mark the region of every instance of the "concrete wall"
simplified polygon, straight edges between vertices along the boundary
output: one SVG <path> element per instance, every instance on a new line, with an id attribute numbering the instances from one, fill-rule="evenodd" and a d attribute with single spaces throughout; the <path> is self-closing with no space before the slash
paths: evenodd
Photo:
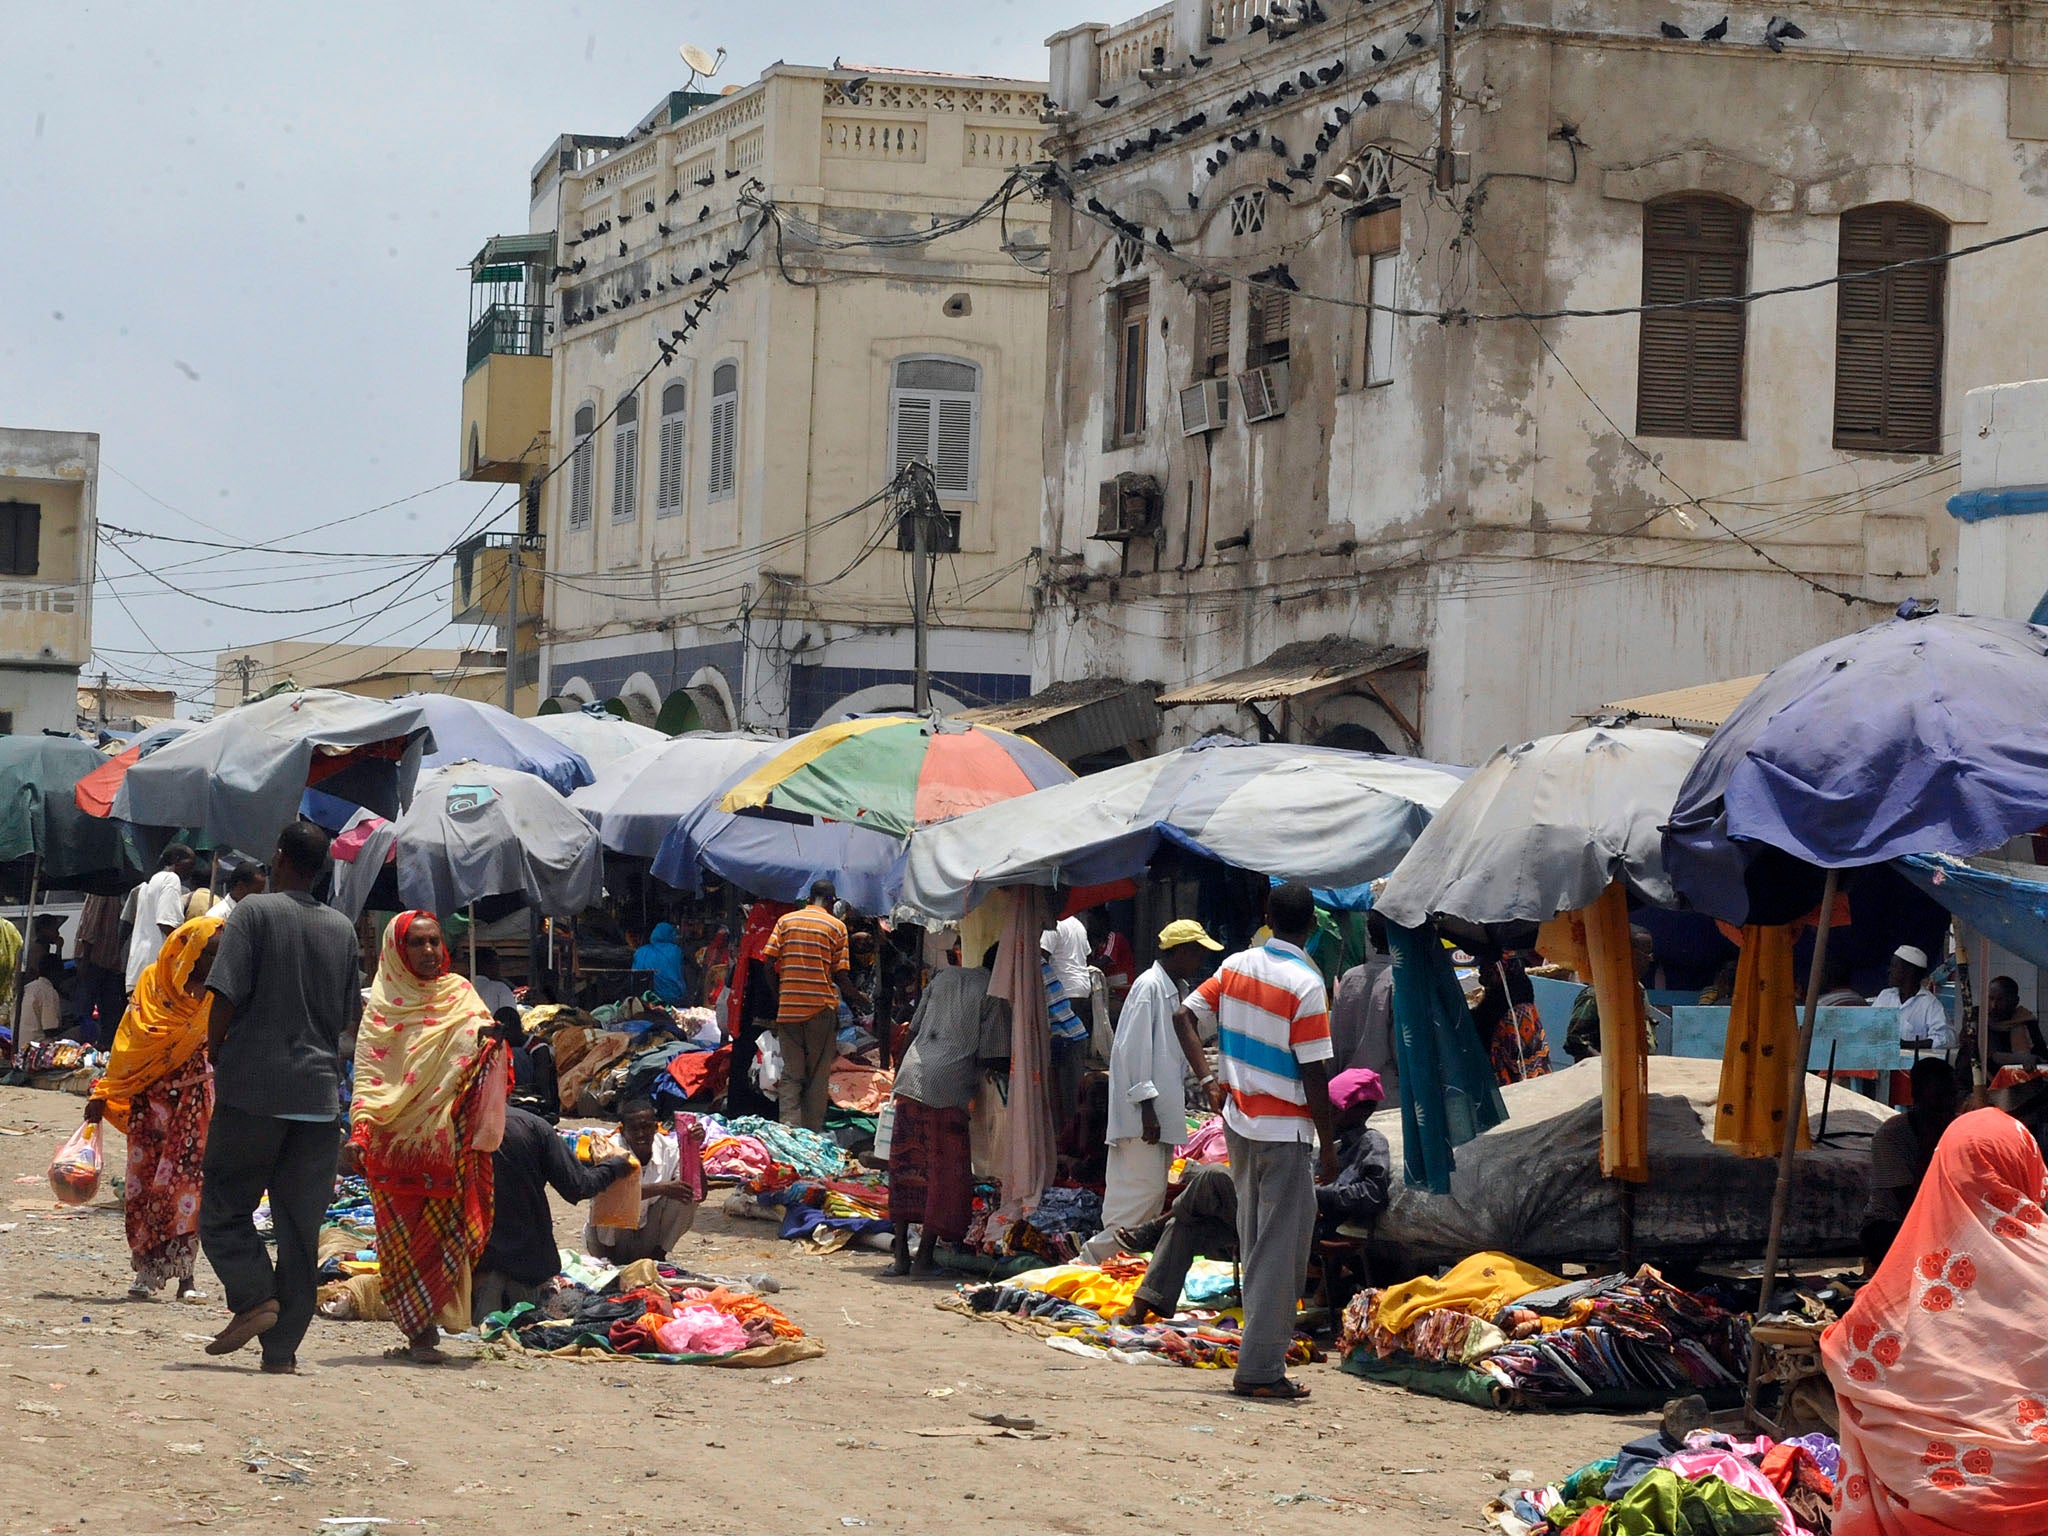
<path id="1" fill-rule="evenodd" d="M 236 648 L 217 653 L 215 710 L 233 708 L 243 697 L 242 679 L 233 664 L 244 655 L 255 660 L 248 688 L 252 697 L 281 682 L 292 681 L 305 688 L 326 687 L 383 696 L 407 690 L 405 686 L 382 687 L 362 686 L 369 680 L 402 677 L 453 676 L 462 670 L 463 652 L 452 648 L 341 645 L 302 641 L 280 641 L 256 646 Z M 469 694 L 464 695 L 499 702 L 500 694 Z M 502 690 L 502 671 L 494 671 L 498 689 Z"/>
<path id="2" fill-rule="evenodd" d="M 0 502 L 24 502 L 40 508 L 37 569 L 33 574 L 0 575 L 0 714 L 10 715 L 16 733 L 75 729 L 77 673 L 91 657 L 91 600 L 94 575 L 99 438 L 96 433 L 0 428 Z"/>
<path id="3" fill-rule="evenodd" d="M 2048 597 L 2048 483 L 2048 379 L 1974 389 L 1966 399 L 1961 493 L 1951 505 L 1958 516 L 1958 610 L 2027 620 Z"/>
<path id="4" fill-rule="evenodd" d="M 655 358 L 705 284 L 686 277 L 740 244 L 757 215 L 735 205 L 741 189 L 757 177 L 786 216 L 780 263 L 773 229 L 641 398 L 638 514 L 624 523 L 612 517 L 612 428 L 596 434 L 592 526 L 568 528 L 571 470 L 546 485 L 549 580 L 546 647 L 549 687 L 608 674 L 626 659 L 644 658 L 651 676 L 715 667 L 751 724 L 791 724 L 793 669 L 870 668 L 876 645 L 893 652 L 896 673 L 910 667 L 908 567 L 882 504 L 842 517 L 888 482 L 890 364 L 903 355 L 936 353 L 980 368 L 979 478 L 975 499 L 944 501 L 962 514 L 963 550 L 939 563 L 934 607 L 942 623 L 1001 652 L 990 671 L 1029 691 L 1027 557 L 1038 541 L 1045 321 L 1044 281 L 1003 254 L 994 218 L 926 246 L 833 251 L 805 238 L 805 225 L 839 236 L 909 233 L 975 209 L 1038 143 L 1039 83 L 872 73 L 858 104 L 844 101 L 830 71 L 776 66 L 751 87 L 559 180 L 558 216 L 565 262 L 585 258 L 556 307 L 629 299 L 627 307 L 556 331 L 552 439 L 568 451 L 579 405 L 603 417 Z M 680 516 L 655 516 L 661 390 L 679 380 L 687 386 L 686 499 Z M 713 372 L 730 360 L 740 372 L 736 494 L 713 500 L 708 485 Z M 1010 233 L 1044 240 L 1045 210 L 1022 197 L 1011 208 Z M 611 218 L 615 228 L 597 241 L 569 245 L 573 234 Z M 740 676 L 720 664 L 737 643 Z"/>
<path id="5" fill-rule="evenodd" d="M 1436 103 L 1433 7 L 1332 8 L 1334 19 L 1279 43 L 1243 33 L 1242 6 L 1220 5 L 1231 41 L 1208 46 L 1209 6 L 1183 0 L 1166 14 L 1175 59 L 1195 50 L 1216 62 L 1156 91 L 1114 73 L 1124 36 L 1160 26 L 1159 13 L 1053 39 L 1055 96 L 1081 120 L 1053 149 L 1066 165 L 1206 112 L 1205 131 L 1076 177 L 1078 192 L 1171 237 L 1173 255 L 1149 245 L 1134 278 L 1151 280 L 1150 429 L 1139 445 L 1106 449 L 1108 291 L 1118 279 L 1114 233 L 1080 209 L 1056 208 L 1045 474 L 1047 574 L 1035 642 L 1036 677 L 1206 678 L 1258 660 L 1284 643 L 1335 633 L 1429 648 L 1424 743 L 1431 754 L 1473 762 L 1502 741 L 1557 729 L 1609 698 L 1752 671 L 1876 618 L 1909 594 L 1955 602 L 1956 533 L 1947 515 L 1968 389 L 2017 374 L 2048 340 L 2048 320 L 2027 298 L 2036 253 L 2020 244 L 1949 266 L 1942 454 L 1847 453 L 1832 446 L 1835 289 L 1759 301 L 1747 312 L 1743 437 L 1727 441 L 1636 434 L 1637 318 L 1395 320 L 1393 381 L 1364 388 L 1347 363 L 1367 311 L 1309 299 L 1363 294 L 1342 206 L 1314 183 L 1368 144 L 1390 149 L 1400 222 L 1400 305 L 1470 316 L 1634 306 L 1641 301 L 1643 203 L 1670 192 L 1707 191 L 1751 208 L 1750 288 L 1811 282 L 1836 272 L 1841 211 L 1875 202 L 1910 201 L 1951 221 L 1951 248 L 2048 222 L 2048 152 L 2031 102 L 2039 64 L 1980 6 L 1808 7 L 1782 54 L 1758 46 L 1764 17 L 1734 17 L 1725 45 L 1695 39 L 1721 12 L 1672 13 L 1695 40 L 1664 41 L 1653 16 L 1616 4 L 1492 3 L 1458 38 L 1454 144 L 1471 155 L 1472 180 L 1447 197 L 1427 185 Z M 1183 438 L 1174 395 L 1193 375 L 1200 277 L 1255 272 L 1284 259 L 1298 285 L 1286 416 L 1247 426 L 1236 389 L 1223 430 Z M 1278 133 L 1296 163 L 1340 106 L 1354 114 L 1290 204 L 1269 193 L 1263 231 L 1233 233 L 1231 197 L 1261 189 L 1287 165 L 1265 148 L 1234 152 L 1211 178 L 1219 133 Z M 1161 477 L 1166 520 L 1158 538 L 1121 545 L 1091 539 L 1100 482 L 1124 469 Z M 1233 99 L 1342 59 L 1345 75 L 1274 106 L 1226 115 Z M 1234 290 L 1231 370 L 1243 367 L 1247 289 Z"/>

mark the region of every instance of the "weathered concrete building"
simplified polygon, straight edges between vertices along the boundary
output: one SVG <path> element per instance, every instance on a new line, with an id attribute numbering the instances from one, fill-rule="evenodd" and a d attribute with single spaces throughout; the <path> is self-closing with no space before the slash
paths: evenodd
<path id="1" fill-rule="evenodd" d="M 75 730 L 79 671 L 90 661 L 92 645 L 91 601 L 95 567 L 99 436 L 94 433 L 0 428 L 0 734 Z"/>
<path id="2" fill-rule="evenodd" d="M 2021 243 L 1939 264 L 1924 259 L 2048 222 L 2048 32 L 1973 2 L 1800 6 L 1794 26 L 1767 12 L 1680 0 L 1666 7 L 1475 0 L 1454 31 L 1456 186 L 1433 186 L 1439 92 L 1435 8 L 1414 2 L 1270 9 L 1266 0 L 1178 0 L 1117 27 L 1083 26 L 1053 38 L 1050 94 L 1072 117 L 1051 145 L 1075 192 L 1054 216 L 1044 578 L 1035 633 L 1036 677 L 1162 680 L 1166 746 L 1205 728 L 1254 729 L 1476 762 L 1499 743 L 1559 728 L 1608 699 L 1755 672 L 1917 594 L 1953 601 L 1958 428 L 1968 388 L 2038 370 L 2048 319 L 2030 299 L 2048 244 Z M 1713 299 L 1796 286 L 1744 306 Z"/>
<path id="3" fill-rule="evenodd" d="M 1007 212 L 933 233 L 980 210 L 1014 167 L 1038 154 L 1043 82 L 775 64 L 754 83 L 720 96 L 677 92 L 624 137 L 564 136 L 533 171 L 531 236 L 553 236 L 550 264 L 507 289 L 504 309 L 472 332 L 471 385 L 465 389 L 465 473 L 529 481 L 546 465 L 524 561 L 546 561 L 540 644 L 546 693 L 569 703 L 617 698 L 649 724 L 798 727 L 847 709 L 908 702 L 912 659 L 907 555 L 898 553 L 895 515 L 876 495 L 910 459 L 929 459 L 959 547 L 937 564 L 932 665 L 940 705 L 998 703 L 1030 691 L 1028 560 L 1039 539 L 1047 208 L 1020 196 Z M 497 240 L 479 257 L 480 280 L 509 281 L 534 252 Z M 640 383 L 665 346 L 677 356 Z"/>

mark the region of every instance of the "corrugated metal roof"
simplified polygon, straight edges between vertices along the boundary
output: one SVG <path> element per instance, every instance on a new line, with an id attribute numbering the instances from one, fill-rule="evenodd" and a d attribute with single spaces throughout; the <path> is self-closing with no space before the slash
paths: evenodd
<path id="1" fill-rule="evenodd" d="M 1028 736 L 1054 755 L 1069 762 L 1137 742 L 1150 742 L 1160 730 L 1156 683 L 1132 683 L 1115 677 L 1057 682 L 1022 700 L 961 711 L 955 718 Z"/>
<path id="2" fill-rule="evenodd" d="M 1670 719 L 1675 725 L 1717 730 L 1761 682 L 1765 673 L 1737 678 L 1706 683 L 1603 704 L 1600 708 L 1600 714 L 1620 714 L 1642 719 Z"/>
<path id="3" fill-rule="evenodd" d="M 1158 702 L 1164 708 L 1206 704 L 1249 703 L 1288 699 L 1350 682 L 1366 676 L 1419 662 L 1428 654 L 1420 648 L 1369 644 L 1344 637 L 1330 637 L 1320 640 L 1296 642 L 1278 650 L 1261 663 L 1162 695 Z"/>

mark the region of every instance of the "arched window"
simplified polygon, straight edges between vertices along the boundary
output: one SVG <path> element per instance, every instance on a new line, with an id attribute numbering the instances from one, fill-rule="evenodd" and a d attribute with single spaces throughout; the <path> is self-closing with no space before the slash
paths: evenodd
<path id="1" fill-rule="evenodd" d="M 585 404 L 577 408 L 574 417 L 574 433 L 576 441 L 572 456 L 567 524 L 570 529 L 580 529 L 589 526 L 592 517 L 593 453 L 592 437 L 595 429 L 596 409 L 595 404 Z"/>
<path id="2" fill-rule="evenodd" d="M 658 475 L 656 517 L 679 515 L 683 509 L 685 477 L 685 447 L 687 392 L 684 382 L 674 381 L 664 387 L 660 396 L 661 409 L 658 433 Z"/>
<path id="3" fill-rule="evenodd" d="M 978 472 L 979 369 L 971 363 L 946 357 L 921 356 L 899 359 L 893 364 L 890 396 L 889 457 L 892 473 L 898 473 L 913 460 L 922 459 L 932 464 L 940 497 L 968 501 L 976 499 Z"/>
<path id="4" fill-rule="evenodd" d="M 738 368 L 736 363 L 726 361 L 713 370 L 710 418 L 710 437 L 708 495 L 714 501 L 735 495 L 736 471 L 738 393 Z"/>
<path id="5" fill-rule="evenodd" d="M 637 454 L 638 426 L 637 396 L 628 394 L 620 403 L 614 416 L 613 437 L 614 452 L 611 519 L 615 523 L 631 522 L 637 517 L 638 458 Z"/>
<path id="6" fill-rule="evenodd" d="M 1945 329 L 1945 265 L 1928 264 L 1847 280 L 1837 285 L 1837 346 L 1833 442 L 1838 449 L 1931 454 L 1940 450 Z M 1940 217 L 1905 204 L 1885 204 L 1845 211 L 1840 220 L 1838 271 L 1847 275 L 1947 252 L 1950 229 Z"/>
<path id="7" fill-rule="evenodd" d="M 1640 317 L 1637 433 L 1641 435 L 1740 439 L 1743 433 L 1743 388 L 1746 306 L 1648 310 Z M 1750 213 L 1740 205 L 1709 196 L 1688 194 L 1654 201 L 1644 206 L 1643 304 L 1672 304 L 1736 296 L 1746 292 Z"/>

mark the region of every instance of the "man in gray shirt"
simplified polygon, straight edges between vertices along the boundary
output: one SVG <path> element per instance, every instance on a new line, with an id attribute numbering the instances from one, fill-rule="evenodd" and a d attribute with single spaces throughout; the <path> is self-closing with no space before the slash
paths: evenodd
<path id="1" fill-rule="evenodd" d="M 284 829 L 272 862 L 271 892 L 242 899 L 227 919 L 208 989 L 213 994 L 207 1046 L 214 1065 L 216 1102 L 205 1153 L 200 1220 L 202 1243 L 236 1316 L 206 1348 L 209 1354 L 230 1354 L 260 1336 L 264 1372 L 289 1375 L 317 1302 L 318 1231 L 333 1193 L 340 1142 L 342 1041 L 361 1011 L 356 933 L 346 918 L 310 894 L 327 861 L 329 837 L 303 820 Z M 278 1253 L 274 1264 L 251 1218 L 267 1191 Z"/>

